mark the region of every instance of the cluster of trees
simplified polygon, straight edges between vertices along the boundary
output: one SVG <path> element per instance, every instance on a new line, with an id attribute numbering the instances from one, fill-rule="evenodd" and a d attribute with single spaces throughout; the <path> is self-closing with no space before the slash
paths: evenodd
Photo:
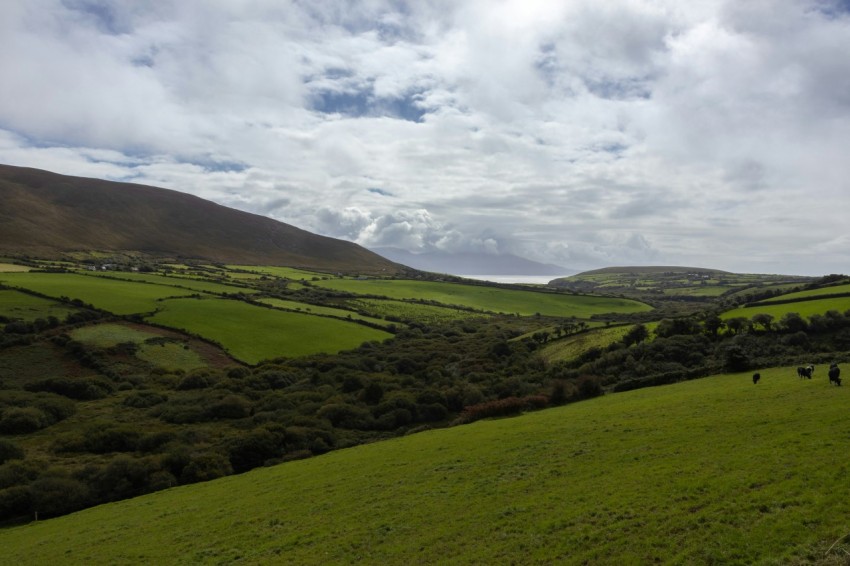
<path id="1" fill-rule="evenodd" d="M 723 320 L 711 313 L 698 317 L 687 317 L 661 320 L 652 333 L 642 324 L 633 325 L 622 339 L 604 348 L 592 348 L 569 362 L 559 364 L 549 371 L 572 379 L 582 375 L 595 375 L 607 386 L 617 391 L 690 379 L 724 371 L 743 371 L 771 365 L 797 364 L 803 362 L 831 362 L 843 357 L 850 348 L 850 312 L 829 311 L 823 315 L 813 315 L 806 320 L 797 313 L 786 313 L 776 322 L 772 316 L 759 313 L 750 318 L 734 318 Z"/>

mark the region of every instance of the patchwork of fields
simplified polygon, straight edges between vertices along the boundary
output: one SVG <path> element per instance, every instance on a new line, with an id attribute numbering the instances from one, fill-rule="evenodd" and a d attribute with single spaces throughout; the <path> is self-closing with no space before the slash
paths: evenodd
<path id="1" fill-rule="evenodd" d="M 403 321 L 436 324 L 496 313 L 586 318 L 603 313 L 627 314 L 650 311 L 650 305 L 628 299 L 532 291 L 442 282 L 345 278 L 291 268 L 246 266 L 198 267 L 174 264 L 166 266 L 179 274 L 105 271 L 64 273 L 0 271 L 0 283 L 51 297 L 73 299 L 117 315 L 142 315 L 153 323 L 197 335 L 219 344 L 234 358 L 250 364 L 273 357 L 296 357 L 321 352 L 332 353 L 356 347 L 363 342 L 387 339 L 392 334 L 357 323 L 365 323 L 374 327 L 404 326 Z M 60 319 L 73 309 L 69 306 L 10 290 L 0 293 L 0 314 L 26 320 L 56 314 Z M 240 301 L 213 300 L 215 295 L 248 296 L 282 288 L 290 292 L 308 292 L 313 288 L 379 297 L 336 299 L 336 303 L 316 305 L 278 296 L 264 296 L 258 301 L 276 308 L 266 309 Z M 161 345 L 160 353 L 183 354 L 173 345 Z M 177 367 L 189 367 L 195 363 L 193 359 L 175 362 Z M 141 357 L 151 355 L 150 349 L 142 346 L 137 354 Z M 235 286 L 221 280 L 239 281 Z"/>

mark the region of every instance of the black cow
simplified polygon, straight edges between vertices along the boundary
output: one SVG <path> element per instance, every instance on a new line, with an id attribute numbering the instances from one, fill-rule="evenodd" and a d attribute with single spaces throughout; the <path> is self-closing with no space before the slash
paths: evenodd
<path id="1" fill-rule="evenodd" d="M 798 367 L 797 370 L 798 377 L 802 379 L 805 378 L 811 379 L 814 371 L 814 365 L 809 365 L 804 367 Z"/>
<path id="2" fill-rule="evenodd" d="M 840 369 L 837 364 L 831 364 L 828 374 L 829 380 L 831 384 L 834 383 L 838 386 L 842 385 L 841 384 L 840 373 Z"/>
<path id="3" fill-rule="evenodd" d="M 757 384 L 759 382 L 761 375 L 760 377 L 760 373 L 754 373 L 752 377 L 753 383 L 753 384 Z"/>

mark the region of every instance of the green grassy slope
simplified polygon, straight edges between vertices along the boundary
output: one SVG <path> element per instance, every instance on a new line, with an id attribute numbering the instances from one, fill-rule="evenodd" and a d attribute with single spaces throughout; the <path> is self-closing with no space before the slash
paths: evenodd
<path id="1" fill-rule="evenodd" d="M 798 381 L 791 368 L 762 369 L 762 383 L 755 387 L 747 375 L 728 375 L 614 395 L 512 419 L 485 422 L 378 443 L 83 511 L 69 516 L 0 531 L 4 560 L 12 564 L 220 564 L 224 563 L 365 564 L 644 564 L 648 563 L 741 564 L 843 563 L 850 516 L 850 483 L 847 479 L 850 436 L 846 432 L 850 388 L 829 387 L 825 379 Z"/>
<path id="2" fill-rule="evenodd" d="M 441 282 L 372 279 L 368 280 L 333 279 L 313 282 L 317 286 L 359 294 L 379 295 L 394 299 L 420 299 L 437 301 L 447 305 L 459 305 L 488 311 L 531 315 L 538 313 L 554 316 L 571 316 L 586 318 L 594 314 L 613 312 L 624 313 L 651 311 L 651 306 L 633 300 L 607 297 L 546 293 Z"/>
<path id="3" fill-rule="evenodd" d="M 18 287 L 31 290 L 52 297 L 60 297 L 65 296 L 72 299 L 79 299 L 86 303 L 119 315 L 150 312 L 156 310 L 159 300 L 167 297 L 186 296 L 197 291 L 161 285 L 148 284 L 68 273 L 47 273 L 31 272 L 29 273 L 0 273 L 0 282 L 12 287 Z"/>
<path id="4" fill-rule="evenodd" d="M 750 318 L 759 313 L 768 314 L 779 320 L 785 313 L 794 312 L 806 318 L 816 314 L 823 314 L 830 310 L 836 310 L 842 313 L 850 309 L 850 296 L 844 297 L 821 299 L 814 297 L 810 300 L 799 301 L 775 304 L 767 302 L 757 304 L 751 307 L 741 307 L 722 313 L 721 318 L 726 319 L 736 317 Z"/>
<path id="5" fill-rule="evenodd" d="M 386 332 L 343 320 L 264 308 L 233 300 L 215 299 L 204 300 L 192 299 L 175 299 L 161 302 L 162 310 L 148 319 L 154 323 L 198 334 L 219 343 L 234 357 L 247 363 L 254 364 L 264 359 L 302 356 L 320 352 L 335 352 L 356 347 L 366 341 L 387 339 L 393 336 Z"/>
<path id="6" fill-rule="evenodd" d="M 74 311 L 72 307 L 50 300 L 11 290 L 0 290 L 0 315 L 27 321 L 31 321 L 37 318 L 46 318 L 50 316 L 54 316 L 61 319 Z"/>

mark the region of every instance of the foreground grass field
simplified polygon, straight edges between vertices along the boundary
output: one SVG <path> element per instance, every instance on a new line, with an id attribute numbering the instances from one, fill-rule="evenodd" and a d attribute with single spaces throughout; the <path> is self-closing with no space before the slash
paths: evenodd
<path id="1" fill-rule="evenodd" d="M 248 564 L 271 563 L 310 564 L 649 564 L 845 564 L 850 518 L 848 407 L 850 388 L 830 387 L 825 379 L 799 381 L 791 368 L 761 369 L 762 382 L 755 387 L 747 374 L 718 376 L 675 385 L 617 394 L 511 419 L 484 422 L 372 444 L 194 486 L 183 487 L 58 518 L 0 531 L 4 560 L 11 564 Z"/>

